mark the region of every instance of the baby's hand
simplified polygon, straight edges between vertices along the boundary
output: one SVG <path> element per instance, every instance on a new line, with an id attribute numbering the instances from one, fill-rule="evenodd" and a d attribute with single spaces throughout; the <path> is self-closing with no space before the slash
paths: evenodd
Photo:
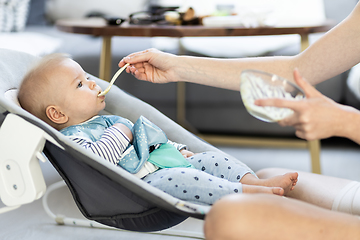
<path id="1" fill-rule="evenodd" d="M 185 157 L 183 158 L 187 158 L 192 156 L 195 154 L 193 152 L 183 149 L 179 152 Z"/>

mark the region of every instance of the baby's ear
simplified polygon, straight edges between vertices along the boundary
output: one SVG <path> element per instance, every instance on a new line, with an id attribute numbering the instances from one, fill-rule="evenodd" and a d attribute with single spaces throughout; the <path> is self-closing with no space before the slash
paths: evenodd
<path id="1" fill-rule="evenodd" d="M 51 105 L 46 108 L 46 115 L 48 118 L 48 119 L 57 124 L 63 124 L 67 122 L 68 122 L 68 116 L 64 114 L 58 106 Z"/>

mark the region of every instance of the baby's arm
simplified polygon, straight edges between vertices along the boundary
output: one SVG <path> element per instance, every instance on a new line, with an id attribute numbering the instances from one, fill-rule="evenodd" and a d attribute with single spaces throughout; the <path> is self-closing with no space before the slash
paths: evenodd
<path id="1" fill-rule="evenodd" d="M 119 129 L 129 138 L 129 142 L 132 143 L 133 137 L 131 130 L 125 125 L 121 123 L 116 123 L 112 126 L 117 128 Z"/>
<path id="2" fill-rule="evenodd" d="M 118 161 L 122 156 L 132 139 L 132 134 L 129 135 L 126 131 L 129 130 L 128 128 L 120 129 L 124 127 L 119 126 L 115 126 L 116 124 L 104 130 L 104 133 L 98 141 L 94 142 L 92 140 L 82 136 L 75 136 L 77 135 L 70 136 L 71 141 L 72 140 L 84 148 L 90 150 L 97 155 L 103 158 L 116 165 Z"/>

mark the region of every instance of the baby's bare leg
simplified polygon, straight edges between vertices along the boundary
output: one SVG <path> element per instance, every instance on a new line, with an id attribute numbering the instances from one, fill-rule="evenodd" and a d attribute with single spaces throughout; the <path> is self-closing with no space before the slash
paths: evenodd
<path id="1" fill-rule="evenodd" d="M 262 186 L 250 185 L 242 184 L 242 193 L 258 193 L 273 194 L 281 196 L 285 195 L 284 194 L 284 189 L 280 187 L 268 187 Z"/>
<path id="2" fill-rule="evenodd" d="M 326 240 L 339 239 L 357 239 L 360 235 L 360 222 L 359 218 L 346 214 L 327 210 L 310 204 L 293 199 L 285 198 L 267 194 L 239 194 L 227 196 L 216 202 L 212 207 L 205 219 L 204 230 L 206 239 L 209 240 L 255 239 L 280 240 L 284 239 L 301 240 L 305 239 L 309 240 L 328 239 Z"/>
<path id="3" fill-rule="evenodd" d="M 265 179 L 259 179 L 252 175 L 251 174 L 247 174 L 242 178 L 240 182 L 243 184 L 256 185 L 260 186 L 273 187 L 279 187 L 284 189 L 284 194 L 286 195 L 289 191 L 293 190 L 295 185 L 296 185 L 298 177 L 298 173 L 294 172 L 291 172 L 275 176 Z"/>

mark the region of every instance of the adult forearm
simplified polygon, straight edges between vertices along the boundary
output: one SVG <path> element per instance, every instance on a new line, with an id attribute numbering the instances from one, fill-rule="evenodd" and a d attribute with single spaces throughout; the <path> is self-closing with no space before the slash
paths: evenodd
<path id="1" fill-rule="evenodd" d="M 184 81 L 228 89 L 238 90 L 240 82 L 240 75 L 243 70 L 248 69 L 256 69 L 276 74 L 294 82 L 293 71 L 297 67 L 304 78 L 314 85 L 318 83 L 326 80 L 347 70 L 357 63 L 360 59 L 360 50 L 349 46 L 355 45 L 351 39 L 358 39 L 360 42 L 360 37 L 351 37 L 349 33 L 352 24 L 345 21 L 339 29 L 339 27 L 330 32 L 303 52 L 294 56 L 282 56 L 258 57 L 231 59 L 203 58 L 184 56 L 178 56 L 176 68 L 177 78 L 173 81 Z M 344 39 L 347 34 L 348 37 Z"/>
<path id="2" fill-rule="evenodd" d="M 182 56 L 178 58 L 177 71 L 179 78 L 173 81 L 186 81 L 229 89 L 237 90 L 240 82 L 239 74 L 245 69 L 258 69 L 279 75 L 293 81 L 293 71 L 295 67 L 299 69 L 301 75 L 313 85 L 328 79 L 341 73 L 347 70 L 360 61 L 360 24 L 360 2 L 350 16 L 327 33 L 303 52 L 291 57 L 262 57 L 256 58 L 224 59 L 198 58 Z"/>
<path id="3" fill-rule="evenodd" d="M 278 74 L 282 76 L 292 78 L 292 72 L 294 64 L 292 59 L 294 57 L 260 57 L 232 59 L 206 58 L 183 56 L 178 56 L 178 63 L 176 67 L 177 77 L 176 81 L 182 81 L 196 83 L 216 87 L 234 90 L 239 90 L 240 76 L 241 72 L 246 69 L 257 69 Z"/>

